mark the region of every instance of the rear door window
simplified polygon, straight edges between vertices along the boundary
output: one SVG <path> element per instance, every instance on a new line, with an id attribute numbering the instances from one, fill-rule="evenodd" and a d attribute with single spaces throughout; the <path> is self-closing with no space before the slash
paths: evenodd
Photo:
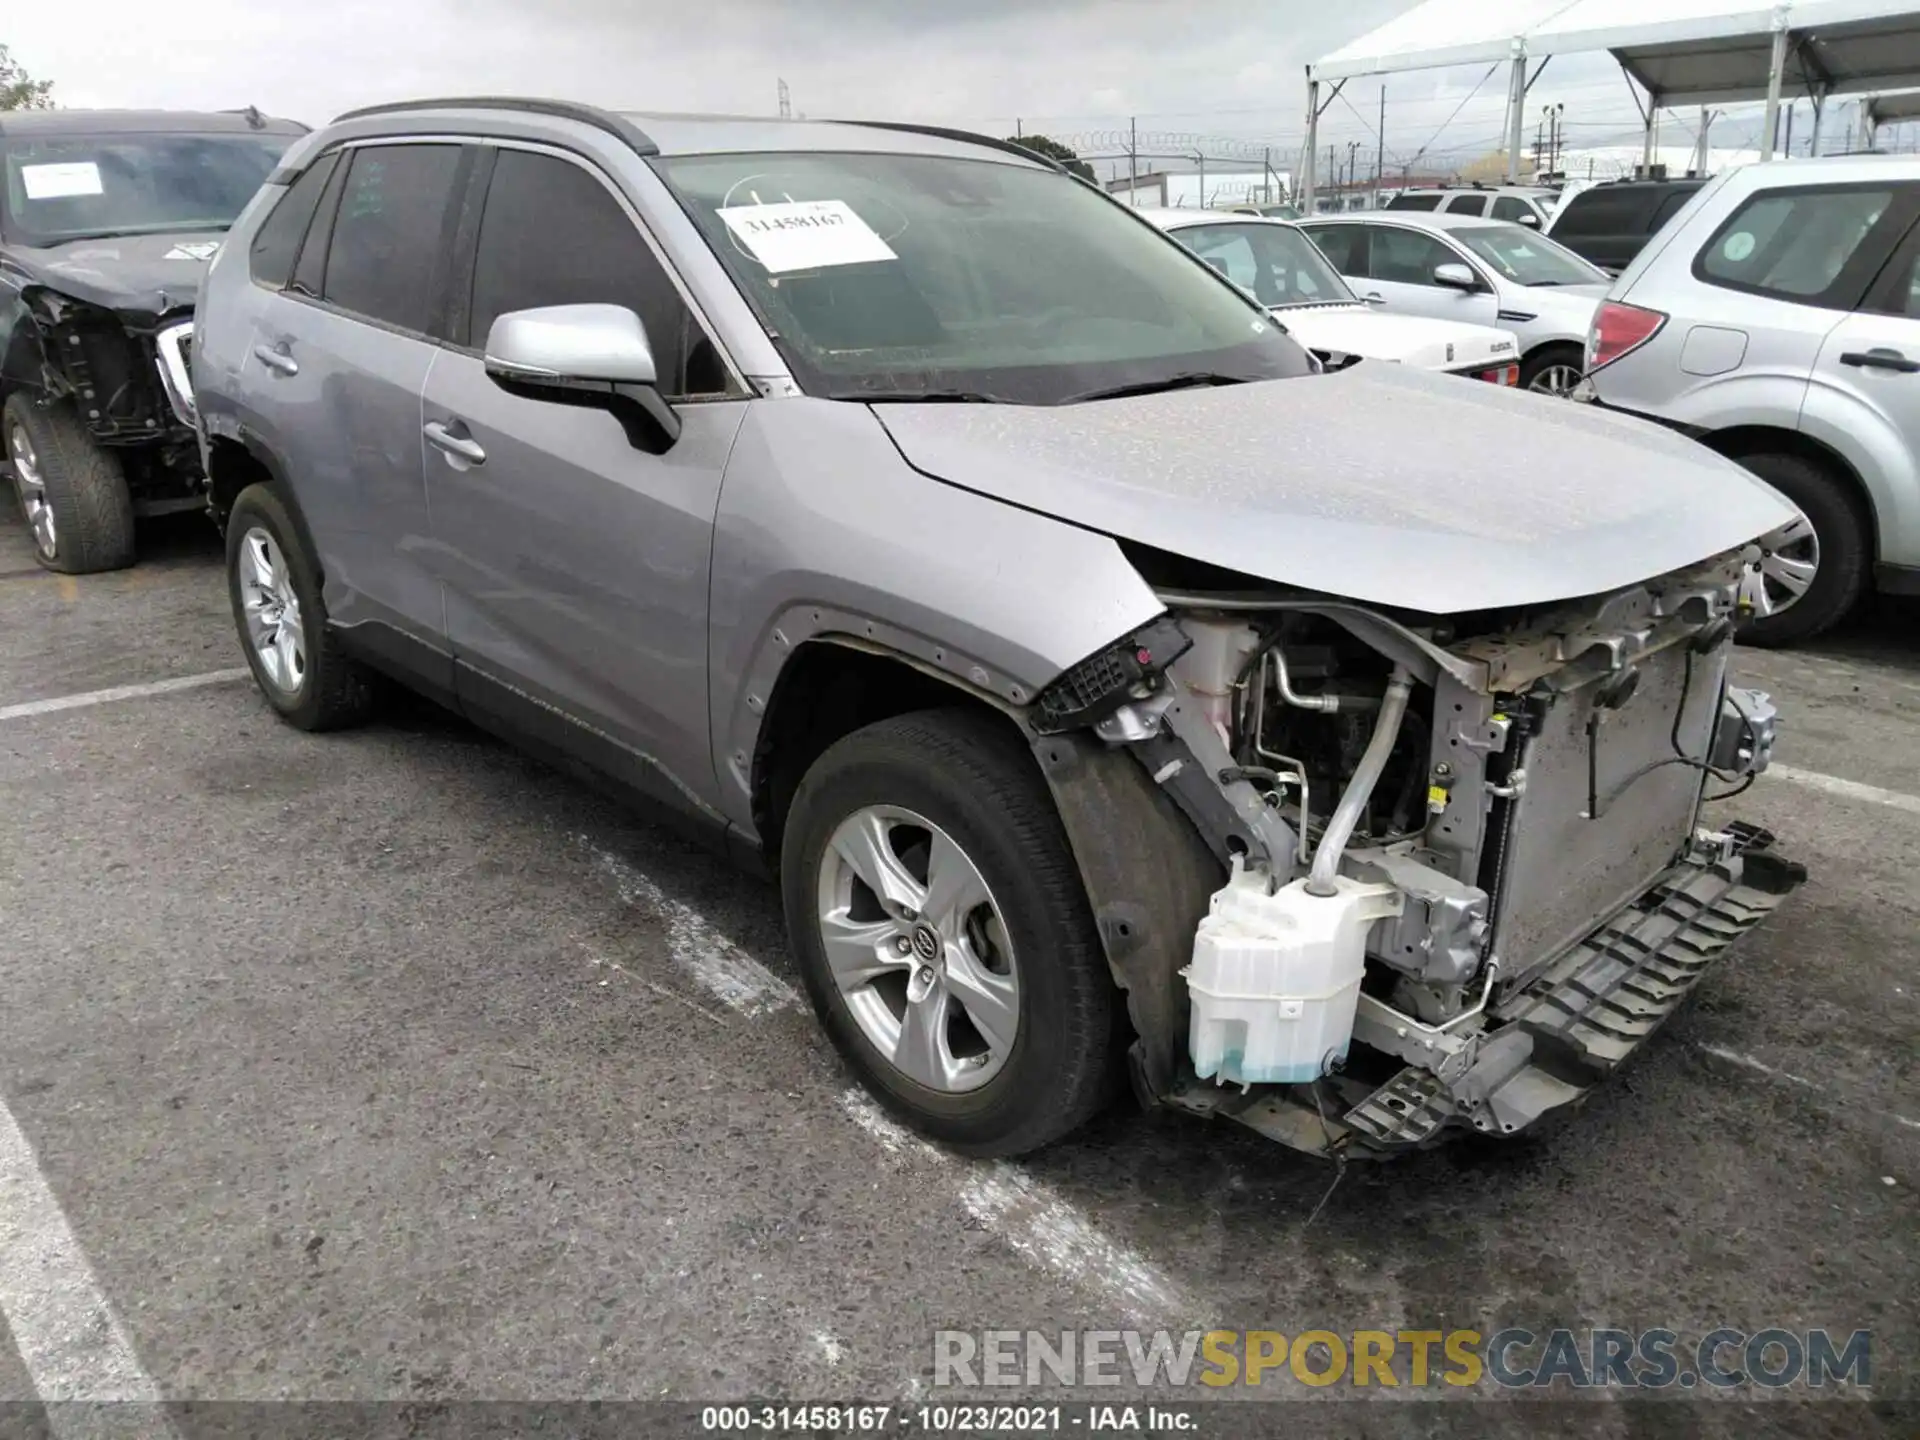
<path id="1" fill-rule="evenodd" d="M 1418 193 L 1397 195 L 1387 204 L 1387 209 L 1432 211 L 1438 207 L 1441 197 L 1434 193 Z"/>
<path id="2" fill-rule="evenodd" d="M 1450 196 L 1446 209 L 1448 213 L 1479 216 L 1485 216 L 1488 196 L 1475 194 Z"/>
<path id="3" fill-rule="evenodd" d="M 250 274 L 257 283 L 278 290 L 288 283 L 303 240 L 338 159 L 337 152 L 324 155 L 307 168 L 282 195 L 256 233 L 250 249 Z"/>
<path id="4" fill-rule="evenodd" d="M 443 260 L 451 246 L 450 224 L 461 146 L 449 144 L 399 144 L 363 146 L 353 152 L 332 230 L 325 271 L 324 299 L 342 309 L 410 332 L 425 333 L 428 329 Z"/>
<path id="5" fill-rule="evenodd" d="M 1764 191 L 1751 196 L 1723 223 L 1694 259 L 1695 277 L 1721 287 L 1831 308 L 1853 309 L 1913 218 L 1913 198 L 1907 187 L 1882 184 L 1814 187 Z"/>
<path id="6" fill-rule="evenodd" d="M 1337 224 L 1304 228 L 1314 243 L 1342 276 L 1365 278 L 1369 275 L 1367 227 L 1354 224 Z"/>
<path id="7" fill-rule="evenodd" d="M 1493 199 L 1490 218 L 1518 223 L 1522 223 L 1526 218 L 1534 216 L 1535 212 L 1527 201 L 1519 197 L 1511 196 L 1498 196 Z"/>

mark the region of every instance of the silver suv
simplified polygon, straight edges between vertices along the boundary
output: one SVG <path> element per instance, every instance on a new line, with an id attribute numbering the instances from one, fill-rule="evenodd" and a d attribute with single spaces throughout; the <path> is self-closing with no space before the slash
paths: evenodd
<path id="1" fill-rule="evenodd" d="M 665 810 L 751 867 L 777 871 L 797 963 L 825 1028 L 878 1099 L 930 1135 L 974 1154 L 1038 1147 L 1086 1119 L 1125 1075 L 1145 1101 L 1229 1116 L 1309 1151 L 1406 1150 L 1460 1127 L 1504 1136 L 1579 1098 L 1677 1006 L 1707 965 L 1799 879 L 1760 830 L 1702 819 L 1703 791 L 1766 765 L 1772 708 L 1725 681 L 1746 546 L 1792 512 L 1740 469 L 1652 426 L 1380 364 L 1323 373 L 1256 303 L 1141 217 L 1017 146 L 915 127 L 614 115 L 561 103 L 455 100 L 355 112 L 293 148 L 210 269 L 193 352 L 199 417 L 240 642 L 267 701 L 293 725 L 320 731 L 368 718 L 391 678 Z M 1554 454 L 1551 472 L 1489 469 L 1486 454 Z"/>
<path id="2" fill-rule="evenodd" d="M 1769 539 L 1753 598 L 1758 616 L 1742 637 L 1767 644 L 1812 637 L 1841 619 L 1869 587 L 1920 594 L 1920 163 L 1912 156 L 1860 156 L 1751 166 L 1723 174 L 1697 193 L 1622 273 L 1595 316 L 1586 354 L 1592 394 L 1607 406 L 1654 418 L 1732 457 L 1774 486 L 1799 508 L 1803 517 Z"/>

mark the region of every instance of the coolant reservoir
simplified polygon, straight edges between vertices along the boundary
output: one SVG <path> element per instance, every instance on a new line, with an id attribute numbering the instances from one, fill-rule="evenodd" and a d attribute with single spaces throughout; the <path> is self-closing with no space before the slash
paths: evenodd
<path id="1" fill-rule="evenodd" d="M 1247 871 L 1236 856 L 1228 884 L 1211 896 L 1210 912 L 1197 928 L 1192 963 L 1184 969 L 1191 1000 L 1189 1050 L 1198 1075 L 1222 1083 L 1306 1083 L 1319 1077 L 1347 1053 L 1363 971 L 1365 938 L 1375 920 L 1400 914 L 1404 899 L 1395 887 L 1335 876 L 1336 895 L 1310 896 L 1302 878 L 1268 895 L 1265 874 Z"/>

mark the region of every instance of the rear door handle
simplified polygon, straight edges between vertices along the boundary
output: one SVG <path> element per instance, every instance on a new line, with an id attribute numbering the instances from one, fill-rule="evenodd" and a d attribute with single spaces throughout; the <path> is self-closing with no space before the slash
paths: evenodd
<path id="1" fill-rule="evenodd" d="M 483 447 L 467 435 L 456 433 L 449 425 L 436 421 L 428 421 L 421 427 L 428 442 L 451 457 L 456 457 L 473 465 L 485 464 L 486 453 Z"/>
<path id="2" fill-rule="evenodd" d="M 1862 352 L 1844 352 L 1839 358 L 1841 364 L 1850 366 L 1882 369 L 1904 373 L 1920 373 L 1920 361 L 1910 360 L 1900 352 L 1891 348 L 1878 347 Z"/>
<path id="3" fill-rule="evenodd" d="M 255 358 L 272 370 L 282 375 L 289 376 L 297 375 L 299 370 L 298 363 L 284 350 L 271 347 L 264 344 L 257 344 L 252 348 Z"/>

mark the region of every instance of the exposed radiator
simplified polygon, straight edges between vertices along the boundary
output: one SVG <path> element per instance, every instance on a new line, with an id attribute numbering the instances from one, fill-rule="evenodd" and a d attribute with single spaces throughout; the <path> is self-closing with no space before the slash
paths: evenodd
<path id="1" fill-rule="evenodd" d="M 1517 979 L 1562 952 L 1631 903 L 1678 855 L 1693 833 L 1704 773 L 1675 759 L 1672 738 L 1676 709 L 1686 700 L 1678 737 L 1682 752 L 1705 759 L 1731 647 L 1691 657 L 1691 683 L 1686 678 L 1690 651 L 1681 643 L 1637 662 L 1642 675 L 1636 692 L 1599 722 L 1592 735 L 1599 800 L 1598 818 L 1589 818 L 1589 722 L 1606 675 L 1559 695 L 1523 753 L 1525 793 L 1511 803 L 1495 926 L 1495 951 L 1508 978 Z"/>

